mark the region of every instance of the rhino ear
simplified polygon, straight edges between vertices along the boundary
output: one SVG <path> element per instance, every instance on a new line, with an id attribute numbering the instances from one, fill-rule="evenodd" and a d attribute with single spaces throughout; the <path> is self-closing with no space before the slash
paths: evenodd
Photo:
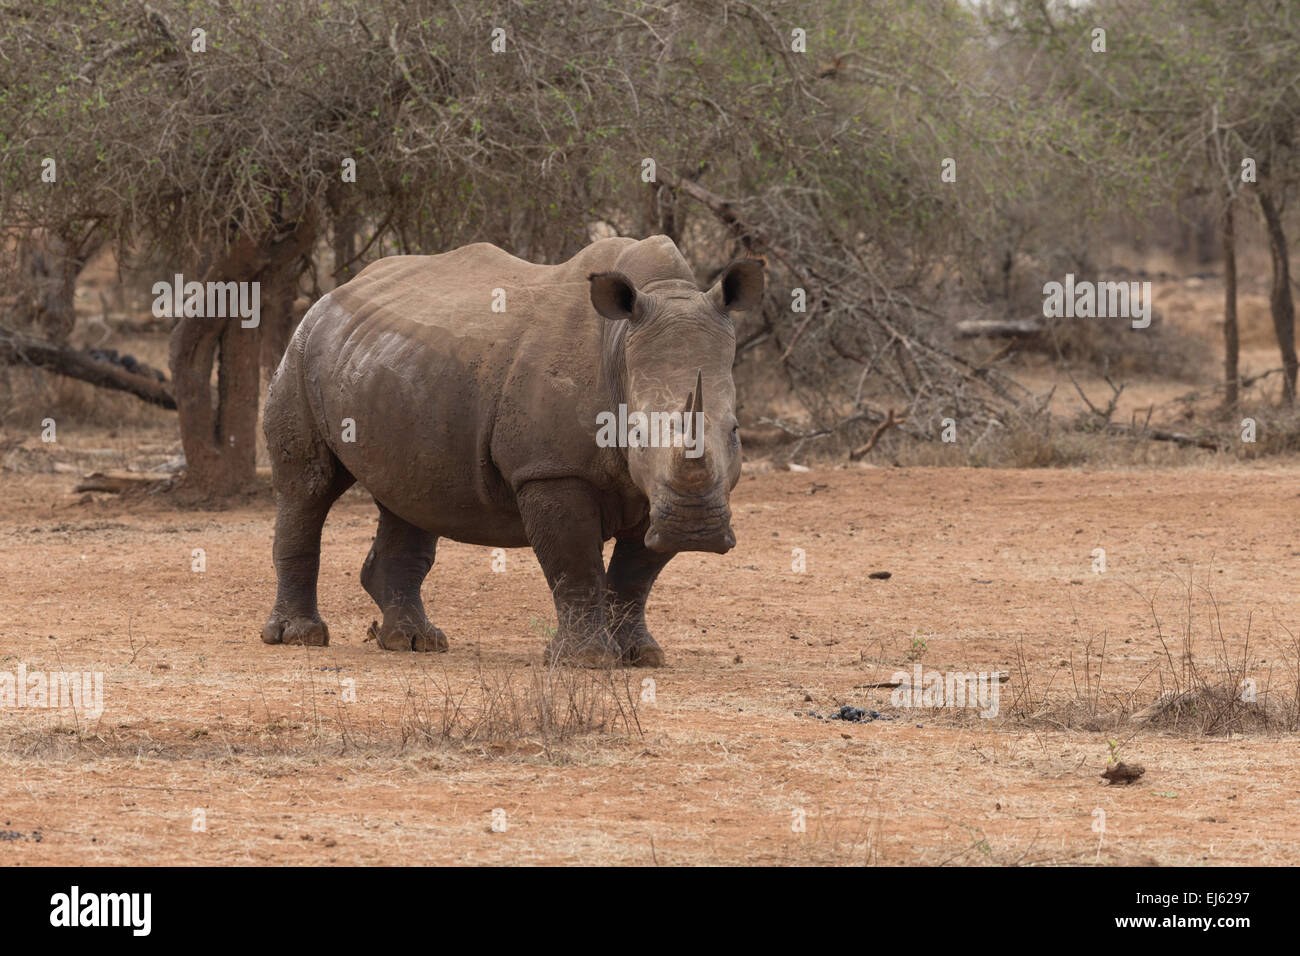
<path id="1" fill-rule="evenodd" d="M 589 274 L 591 303 L 598 313 L 610 321 L 633 320 L 638 310 L 638 301 L 640 297 L 630 280 L 622 274 L 617 272 Z"/>
<path id="2" fill-rule="evenodd" d="M 764 262 L 754 259 L 740 259 L 730 263 L 708 294 L 710 299 L 719 312 L 726 314 L 736 311 L 748 310 L 758 305 L 762 298 L 764 287 Z"/>

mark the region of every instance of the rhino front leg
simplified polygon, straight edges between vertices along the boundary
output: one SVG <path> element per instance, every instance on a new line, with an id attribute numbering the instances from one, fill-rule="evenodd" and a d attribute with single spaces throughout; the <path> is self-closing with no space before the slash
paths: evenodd
<path id="1" fill-rule="evenodd" d="M 360 574 L 361 584 L 382 610 L 383 620 L 376 635 L 377 642 L 382 649 L 404 651 L 447 651 L 449 646 L 445 634 L 428 620 L 421 596 L 421 586 L 435 560 L 437 537 L 407 522 L 380 504 L 380 518 L 375 539 Z"/>
<path id="2" fill-rule="evenodd" d="M 331 505 L 355 480 L 342 467 L 333 467 L 327 483 L 312 483 L 301 481 L 288 464 L 277 464 L 275 471 L 277 491 L 277 512 L 273 550 L 273 558 L 277 579 L 276 601 L 261 636 L 265 644 L 298 644 L 324 646 L 329 644 L 329 630 L 318 613 L 317 594 L 322 528 Z"/>
<path id="3" fill-rule="evenodd" d="M 607 583 L 609 591 L 609 616 L 611 631 L 620 648 L 623 663 L 632 666 L 660 667 L 664 664 L 664 653 L 645 625 L 646 601 L 657 576 L 674 554 L 657 552 L 645 547 L 643 537 L 645 531 L 643 527 L 617 540 L 607 573 Z"/>
<path id="4" fill-rule="evenodd" d="M 552 590 L 557 614 L 557 632 L 547 649 L 545 660 L 595 667 L 616 667 L 621 661 L 621 651 L 607 630 L 605 611 L 605 574 L 602 550 L 603 540 L 599 506 L 595 491 L 578 479 L 556 479 L 529 482 L 520 489 L 517 500 L 525 531 Z"/>

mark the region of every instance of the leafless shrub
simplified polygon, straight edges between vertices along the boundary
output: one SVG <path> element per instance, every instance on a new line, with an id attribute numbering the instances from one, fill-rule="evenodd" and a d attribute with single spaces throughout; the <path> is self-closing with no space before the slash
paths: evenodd
<path id="1" fill-rule="evenodd" d="M 444 744 L 483 744 L 536 743 L 549 757 L 554 749 L 580 736 L 610 734 L 641 734 L 636 695 L 627 672 L 534 663 L 527 667 L 486 668 L 480 661 L 474 675 L 465 684 L 446 675 L 422 671 L 418 680 L 408 680 L 399 732 L 403 743 Z"/>
<path id="2" fill-rule="evenodd" d="M 1230 647 L 1218 602 L 1207 588 L 1194 586 L 1190 574 L 1185 582 L 1185 616 L 1178 622 L 1176 635 L 1168 635 L 1156 607 L 1154 594 L 1147 602 L 1164 655 L 1163 666 L 1156 671 L 1160 694 L 1151 705 L 1131 716 L 1142 725 L 1209 735 L 1275 730 L 1291 731 L 1300 726 L 1288 716 L 1295 714 L 1296 699 L 1284 690 L 1279 694 L 1271 693 L 1272 669 L 1258 682 L 1251 654 L 1252 617 L 1248 616 L 1238 647 Z M 1211 648 L 1211 661 L 1197 660 L 1194 600 L 1199 591 L 1208 605 L 1207 639 Z M 1292 691 L 1300 675 L 1291 674 Z"/>
<path id="3" fill-rule="evenodd" d="M 1035 684 L 1035 669 L 1019 641 L 1016 648 L 1015 691 L 1009 713 L 1016 720 L 1097 731 L 1158 729 L 1201 736 L 1300 730 L 1300 642 L 1290 630 L 1282 628 L 1289 640 L 1283 651 L 1284 673 L 1278 686 L 1272 666 L 1260 674 L 1252 647 L 1252 618 L 1248 616 L 1241 634 L 1235 638 L 1225 631 L 1219 604 L 1207 587 L 1195 585 L 1190 573 L 1183 581 L 1183 611 L 1172 634 L 1157 606 L 1157 594 L 1141 597 L 1148 609 L 1162 653 L 1134 682 L 1113 687 L 1113 670 L 1106 667 L 1108 636 L 1077 636 L 1068 661 L 1069 686 L 1052 693 L 1055 675 L 1043 685 Z M 1202 612 L 1208 621 L 1203 631 L 1195 624 Z"/>

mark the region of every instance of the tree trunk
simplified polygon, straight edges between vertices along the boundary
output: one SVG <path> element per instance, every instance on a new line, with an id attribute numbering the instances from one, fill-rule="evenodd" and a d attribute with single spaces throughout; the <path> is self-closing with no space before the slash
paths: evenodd
<path id="1" fill-rule="evenodd" d="M 261 361 L 268 383 L 278 366 L 297 326 L 293 308 L 298 295 L 298 281 L 300 273 L 300 259 L 283 260 L 263 272 L 261 291 Z"/>
<path id="2" fill-rule="evenodd" d="M 258 400 L 260 328 L 243 329 L 238 318 L 218 319 L 192 317 L 180 319 L 172 333 L 170 351 L 174 393 L 178 407 L 182 440 L 187 462 L 186 486 L 206 497 L 221 497 L 235 493 L 252 481 L 255 474 L 255 431 Z M 211 379 L 213 365 L 220 355 L 215 407 Z"/>
<path id="3" fill-rule="evenodd" d="M 256 461 L 256 432 L 260 393 L 260 371 L 264 334 L 277 337 L 286 320 L 284 313 L 292 304 L 292 294 L 286 294 L 286 271 L 293 271 L 300 257 L 310 249 L 315 235 L 314 223 L 303 222 L 280 236 L 258 242 L 240 240 L 206 271 L 202 281 L 244 281 L 260 283 L 261 321 L 257 327 L 244 328 L 240 318 L 182 317 L 173 328 L 170 350 L 173 384 L 187 464 L 186 487 L 204 497 L 224 497 L 238 492 L 254 482 Z M 215 397 L 211 383 L 213 364 L 219 359 Z"/>
<path id="4" fill-rule="evenodd" d="M 675 189 L 660 182 L 647 183 L 647 191 L 645 195 L 645 235 L 661 234 L 668 236 L 677 245 L 681 240 L 681 228 L 679 220 L 679 199 Z"/>
<path id="5" fill-rule="evenodd" d="M 83 237 L 71 237 L 40 231 L 19 244 L 20 273 L 20 300 L 16 308 L 21 318 L 35 330 L 40 338 L 58 345 L 65 345 L 75 325 L 75 290 L 78 277 L 89 260 L 103 246 L 104 238 L 96 228 Z"/>
<path id="6" fill-rule="evenodd" d="M 335 183 L 327 191 L 327 201 L 330 214 L 330 242 L 334 260 L 333 275 L 335 286 L 344 284 L 360 271 L 364 264 L 353 262 L 357 255 L 357 233 L 361 223 L 355 204 L 347 197 L 341 184 Z"/>
<path id="7" fill-rule="evenodd" d="M 1215 225 L 1208 199 L 1198 199 L 1197 204 L 1199 208 L 1196 218 L 1196 260 L 1198 265 L 1205 266 L 1214 263 L 1215 231 Z"/>
<path id="8" fill-rule="evenodd" d="M 1293 404 L 1295 399 L 1297 368 L 1294 303 L 1291 295 L 1287 241 L 1282 225 L 1280 212 L 1270 193 L 1261 188 L 1258 195 L 1260 204 L 1267 226 L 1272 264 L 1272 285 L 1270 295 L 1271 314 L 1283 364 L 1283 399 L 1286 404 Z"/>
<path id="9" fill-rule="evenodd" d="M 1235 254 L 1234 199 L 1230 196 L 1225 206 L 1222 227 L 1222 245 L 1224 264 L 1224 303 L 1225 391 L 1224 406 L 1228 409 L 1236 408 L 1239 398 L 1239 341 L 1237 311 L 1237 274 Z"/>

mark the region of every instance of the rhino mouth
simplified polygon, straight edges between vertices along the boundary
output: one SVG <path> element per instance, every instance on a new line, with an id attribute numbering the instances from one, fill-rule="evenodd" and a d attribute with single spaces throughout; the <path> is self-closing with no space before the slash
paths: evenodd
<path id="1" fill-rule="evenodd" d="M 729 551 L 736 543 L 730 524 L 731 514 L 728 502 L 729 486 L 722 484 L 706 449 L 702 446 L 703 434 L 698 430 L 704 418 L 703 384 L 702 369 L 697 369 L 695 388 L 688 393 L 682 412 L 687 441 L 674 449 L 650 496 L 652 504 L 648 528 L 644 538 L 645 547 L 658 552 L 702 551 L 722 554 Z M 701 454 L 688 458 L 685 447 L 698 448 Z"/>
<path id="2" fill-rule="evenodd" d="M 659 552 L 700 551 L 723 554 L 735 547 L 736 540 L 730 524 L 731 512 L 725 499 L 720 500 L 715 496 L 697 498 L 675 495 L 655 502 L 644 541 L 647 548 Z"/>

